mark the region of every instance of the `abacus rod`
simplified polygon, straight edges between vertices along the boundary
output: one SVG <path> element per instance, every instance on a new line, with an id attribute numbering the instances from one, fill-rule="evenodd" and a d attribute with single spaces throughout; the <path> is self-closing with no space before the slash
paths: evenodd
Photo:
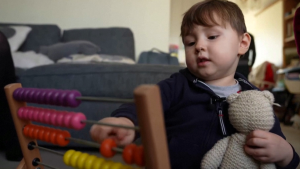
<path id="1" fill-rule="evenodd" d="M 43 150 L 48 151 L 55 154 L 59 155 L 64 156 L 64 153 L 63 153 L 56 151 L 46 148 L 34 145 L 31 145 L 32 147 L 37 148 Z"/>
<path id="2" fill-rule="evenodd" d="M 89 146 L 99 148 L 100 146 L 100 144 L 88 141 L 74 138 L 70 137 L 68 138 L 64 138 L 66 139 L 80 144 L 84 144 Z"/>
<path id="3" fill-rule="evenodd" d="M 56 168 L 41 162 L 38 162 L 36 161 L 37 164 L 42 165 L 49 168 L 54 169 L 58 169 L 60 168 Z"/>
<path id="4" fill-rule="evenodd" d="M 96 121 L 88 120 L 82 120 L 80 121 L 84 123 L 95 124 L 102 125 L 116 127 L 124 128 L 128 129 L 137 130 L 138 132 L 139 128 L 140 127 L 134 127 L 121 125 L 117 125 L 113 124 L 100 122 Z"/>
<path id="5" fill-rule="evenodd" d="M 92 147 L 100 148 L 100 144 L 98 143 L 96 143 L 84 140 L 73 138 L 69 137 L 71 138 L 65 138 L 65 139 L 76 142 L 80 144 L 84 144 Z M 114 147 L 115 148 L 111 148 L 116 152 L 122 153 L 123 151 L 123 149 L 122 148 Z"/>
<path id="6" fill-rule="evenodd" d="M 81 96 L 80 96 L 76 97 L 77 100 L 90 101 L 95 101 L 106 102 L 110 102 L 125 103 L 134 103 L 134 100 L 132 99 L 124 99 L 114 98 L 98 97 Z"/>

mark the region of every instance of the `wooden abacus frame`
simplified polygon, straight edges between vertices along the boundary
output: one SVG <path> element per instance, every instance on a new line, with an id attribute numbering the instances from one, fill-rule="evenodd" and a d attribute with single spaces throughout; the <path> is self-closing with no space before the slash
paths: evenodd
<path id="1" fill-rule="evenodd" d="M 137 110 L 137 113 L 142 141 L 144 148 L 146 167 L 148 169 L 170 169 L 169 154 L 167 145 L 166 136 L 163 113 L 159 88 L 157 85 L 141 85 L 134 90 L 134 98 Z M 22 130 L 24 126 L 31 123 L 31 121 L 27 120 L 20 119 L 17 114 L 19 108 L 26 106 L 26 102 L 16 101 L 13 97 L 13 93 L 17 88 L 21 88 L 22 86 L 20 83 L 8 84 L 5 88 L 4 88 L 9 105 L 11 113 L 17 133 L 18 138 L 20 143 L 22 152 L 24 157 L 16 169 L 36 169 L 38 166 L 42 169 L 45 167 L 43 165 L 33 166 L 32 162 L 34 158 L 38 158 L 42 161 L 40 154 L 38 149 L 29 150 L 27 145 L 31 142 L 35 142 L 37 146 L 36 140 L 30 138 L 24 137 Z"/>

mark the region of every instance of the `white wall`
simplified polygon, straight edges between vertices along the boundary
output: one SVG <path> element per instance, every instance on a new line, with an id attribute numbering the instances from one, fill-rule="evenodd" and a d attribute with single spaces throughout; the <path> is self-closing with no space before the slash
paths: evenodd
<path id="1" fill-rule="evenodd" d="M 82 28 L 113 27 L 113 26 L 122 27 L 128 27 L 133 31 L 135 40 L 135 53 L 137 58 L 141 51 L 150 50 L 153 46 L 165 51 L 168 51 L 170 26 L 170 0 L 25 0 L 1 0 L 0 11 L 0 22 L 25 23 L 34 23 L 39 24 L 50 23 L 57 24 L 61 29 Z"/>
<path id="2" fill-rule="evenodd" d="M 283 44 L 283 23 L 282 18 L 283 14 L 282 7 L 282 1 L 278 1 L 273 5 L 265 10 L 261 13 L 256 16 L 254 14 L 256 13 L 249 13 L 251 12 L 245 14 L 245 18 L 248 31 L 253 34 L 255 39 L 256 53 L 256 60 L 253 67 L 255 67 L 266 61 L 273 63 L 278 66 L 282 66 Z"/>

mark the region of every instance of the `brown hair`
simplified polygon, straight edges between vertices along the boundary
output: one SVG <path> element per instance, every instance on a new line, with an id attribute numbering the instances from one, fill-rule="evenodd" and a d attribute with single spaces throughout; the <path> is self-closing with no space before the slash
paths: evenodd
<path id="1" fill-rule="evenodd" d="M 209 26 L 220 25 L 215 19 L 214 16 L 215 13 L 220 18 L 222 22 L 222 26 L 225 26 L 225 22 L 229 22 L 232 28 L 236 30 L 239 35 L 243 35 L 242 34 L 247 32 L 243 14 L 241 10 L 235 3 L 225 0 L 207 0 L 197 3 L 190 8 L 184 15 L 181 27 L 181 34 L 182 38 L 188 35 L 193 28 L 194 24 L 199 25 L 211 27 Z"/>

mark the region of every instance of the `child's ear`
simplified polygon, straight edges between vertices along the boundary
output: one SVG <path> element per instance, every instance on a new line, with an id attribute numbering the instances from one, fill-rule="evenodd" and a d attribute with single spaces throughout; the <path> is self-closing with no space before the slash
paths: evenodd
<path id="1" fill-rule="evenodd" d="M 244 55 L 248 50 L 250 45 L 251 39 L 250 35 L 248 33 L 244 33 L 242 36 L 242 37 L 239 48 L 238 54 L 240 55 Z"/>

